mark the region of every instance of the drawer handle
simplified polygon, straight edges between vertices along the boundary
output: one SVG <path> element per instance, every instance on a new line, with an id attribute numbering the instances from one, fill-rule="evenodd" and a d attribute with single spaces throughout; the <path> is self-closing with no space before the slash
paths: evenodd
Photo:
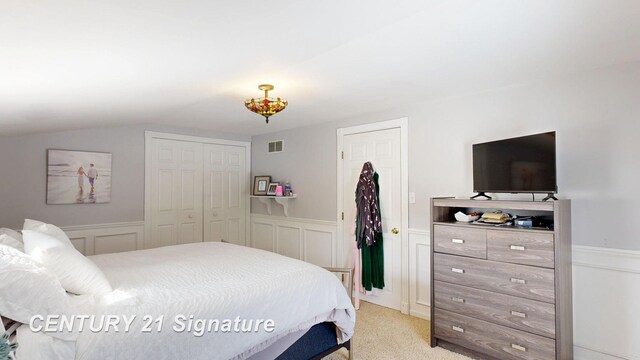
<path id="1" fill-rule="evenodd" d="M 453 325 L 455 326 L 452 326 L 452 329 L 457 332 L 464 333 L 464 329 L 461 327 L 457 326 Z"/>
<path id="2" fill-rule="evenodd" d="M 511 315 L 523 318 L 526 318 L 526 313 L 512 310 L 511 313 Z"/>
<path id="3" fill-rule="evenodd" d="M 525 352 L 527 351 L 526 347 L 516 344 L 513 344 L 512 342 L 511 347 L 514 349 Z"/>
<path id="4" fill-rule="evenodd" d="M 452 238 L 451 241 L 453 243 L 460 244 L 464 244 L 464 240 L 462 239 Z"/>
<path id="5" fill-rule="evenodd" d="M 451 298 L 454 302 L 463 303 L 465 302 L 465 299 L 460 297 L 453 297 Z"/>
<path id="6" fill-rule="evenodd" d="M 465 271 L 463 269 L 455 268 L 451 268 L 451 271 L 456 273 L 463 274 L 464 274 Z"/>
<path id="7" fill-rule="evenodd" d="M 524 246 L 516 245 L 510 245 L 510 249 L 512 250 L 521 251 L 525 251 L 525 247 Z"/>
<path id="8" fill-rule="evenodd" d="M 526 281 L 524 279 L 514 278 L 510 278 L 510 281 L 513 283 L 522 284 L 526 284 Z"/>

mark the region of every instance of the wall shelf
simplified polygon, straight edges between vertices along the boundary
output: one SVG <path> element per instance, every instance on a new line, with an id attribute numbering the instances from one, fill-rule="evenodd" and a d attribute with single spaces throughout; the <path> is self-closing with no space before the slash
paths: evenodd
<path id="1" fill-rule="evenodd" d="M 250 198 L 256 198 L 267 207 L 267 212 L 270 216 L 272 212 L 271 210 L 271 206 L 274 202 L 281 205 L 283 208 L 285 216 L 288 216 L 288 210 L 289 200 L 296 199 L 297 197 L 297 193 L 292 196 L 261 196 L 251 195 Z"/>

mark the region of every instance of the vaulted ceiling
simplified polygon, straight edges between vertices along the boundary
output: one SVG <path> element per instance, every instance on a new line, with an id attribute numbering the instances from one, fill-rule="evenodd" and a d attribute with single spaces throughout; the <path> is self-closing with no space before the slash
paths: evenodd
<path id="1" fill-rule="evenodd" d="M 49 0 L 0 1 L 0 135 L 137 123 L 161 123 L 251 135 L 408 106 L 412 103 L 545 79 L 616 64 L 640 62 L 640 2 L 635 0 L 504 0 L 296 1 L 126 0 L 92 1 Z M 256 85 L 267 82 L 277 86 L 271 95 L 285 97 L 291 105 L 266 125 L 261 117 L 244 109 L 243 99 L 261 94 Z"/>

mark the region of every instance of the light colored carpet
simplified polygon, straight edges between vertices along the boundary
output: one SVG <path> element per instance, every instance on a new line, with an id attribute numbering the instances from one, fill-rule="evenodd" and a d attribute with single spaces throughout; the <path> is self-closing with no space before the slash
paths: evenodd
<path id="1" fill-rule="evenodd" d="M 429 347 L 429 322 L 418 318 L 402 314 L 398 311 L 361 301 L 361 306 L 356 315 L 356 327 L 355 334 L 352 340 L 352 353 L 355 359 L 359 360 L 410 359 L 439 360 L 469 360 L 470 358 L 448 351 L 439 347 L 433 348 Z M 341 350 L 326 357 L 322 360 L 344 360 L 348 358 L 346 349 Z"/>

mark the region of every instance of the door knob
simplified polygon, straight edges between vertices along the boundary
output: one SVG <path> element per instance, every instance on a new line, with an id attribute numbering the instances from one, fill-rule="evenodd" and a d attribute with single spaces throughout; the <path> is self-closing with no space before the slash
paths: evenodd
<path id="1" fill-rule="evenodd" d="M 194 218 L 193 217 L 193 214 L 189 214 L 188 217 L 190 219 Z"/>
<path id="2" fill-rule="evenodd" d="M 399 233 L 399 229 L 394 227 L 391 231 L 393 234 L 397 234 Z"/>

